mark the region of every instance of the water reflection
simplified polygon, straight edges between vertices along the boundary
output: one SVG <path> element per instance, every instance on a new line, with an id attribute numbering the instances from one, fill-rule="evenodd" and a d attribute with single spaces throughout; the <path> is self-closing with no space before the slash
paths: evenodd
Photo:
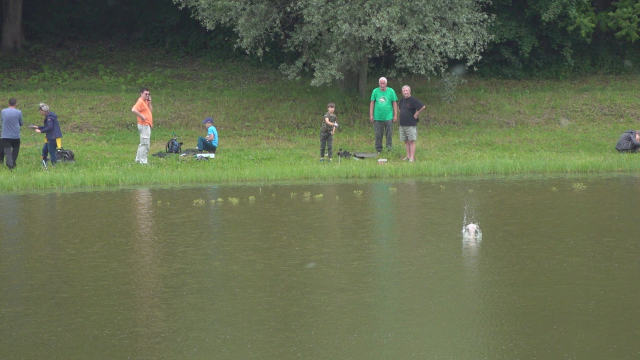
<path id="1" fill-rule="evenodd" d="M 640 312 L 633 304 L 640 291 L 631 285 L 640 269 L 640 251 L 632 237 L 620 230 L 640 220 L 625 203 L 639 193 L 637 177 L 611 179 L 423 182 L 417 181 L 280 186 L 126 190 L 121 192 L 30 195 L 7 195 L 0 197 L 0 281 L 2 313 L 0 320 L 0 358 L 102 358 L 327 358 L 539 358 L 539 349 L 546 349 L 546 357 L 603 358 L 633 357 L 639 350 L 632 332 Z M 461 237 L 461 226 L 472 222 L 481 226 L 485 237 Z M 35 226 L 28 220 L 42 217 L 43 209 L 52 209 L 53 226 Z M 578 192 L 573 183 L 583 183 Z"/>
<path id="2" fill-rule="evenodd" d="M 475 264 L 477 260 L 478 255 L 481 243 L 481 237 L 472 237 L 463 235 L 462 243 L 463 255 L 469 264 Z"/>
<path id="3" fill-rule="evenodd" d="M 160 353 L 155 347 L 167 333 L 166 322 L 166 315 L 161 295 L 163 287 L 163 265 L 164 259 L 160 243 L 154 234 L 156 224 L 154 218 L 152 190 L 143 188 L 133 192 L 133 202 L 135 218 L 135 235 L 133 239 L 133 249 L 130 260 L 134 270 L 132 274 L 132 292 L 136 309 L 133 313 L 135 317 L 137 325 L 134 331 L 140 355 L 151 358 Z"/>
<path id="4" fill-rule="evenodd" d="M 25 317 L 27 309 L 23 306 L 21 294 L 27 293 L 27 277 L 25 276 L 28 256 L 24 229 L 25 223 L 19 218 L 23 213 L 22 204 L 17 195 L 10 195 L 2 198 L 0 205 L 3 210 L 0 215 L 0 255 L 2 281 L 1 279 L 0 306 L 2 310 L 3 325 L 7 326 L 9 331 L 1 332 L 0 335 L 8 336 L 8 341 L 19 343 L 24 342 L 16 334 L 22 333 L 26 331 L 22 321 Z M 3 274 L 15 274 L 9 278 Z"/>

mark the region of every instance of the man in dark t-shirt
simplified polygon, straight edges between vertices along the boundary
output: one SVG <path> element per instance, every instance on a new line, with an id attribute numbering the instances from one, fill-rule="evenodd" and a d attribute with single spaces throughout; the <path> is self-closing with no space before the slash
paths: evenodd
<path id="1" fill-rule="evenodd" d="M 415 141 L 417 138 L 417 123 L 419 120 L 419 113 L 423 111 L 426 107 L 418 100 L 411 96 L 411 88 L 406 84 L 402 89 L 403 98 L 399 102 L 398 106 L 400 115 L 400 140 L 405 142 L 406 152 L 406 157 L 402 160 L 413 162 L 415 161 Z"/>

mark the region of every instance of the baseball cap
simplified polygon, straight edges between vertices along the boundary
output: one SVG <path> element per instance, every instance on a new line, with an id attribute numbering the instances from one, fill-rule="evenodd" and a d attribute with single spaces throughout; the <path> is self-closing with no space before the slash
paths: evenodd
<path id="1" fill-rule="evenodd" d="M 49 106 L 44 103 L 40 103 L 39 105 L 39 109 L 37 110 L 40 110 L 45 111 L 45 112 L 50 110 Z"/>
<path id="2" fill-rule="evenodd" d="M 209 123 L 207 122 L 211 122 L 213 125 L 214 121 L 213 118 L 209 117 L 207 118 L 206 118 L 201 122 L 204 124 Z"/>

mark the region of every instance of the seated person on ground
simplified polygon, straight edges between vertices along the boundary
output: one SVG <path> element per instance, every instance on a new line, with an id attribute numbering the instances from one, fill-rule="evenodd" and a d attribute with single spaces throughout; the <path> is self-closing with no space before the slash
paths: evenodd
<path id="1" fill-rule="evenodd" d="M 639 130 L 629 130 L 622 134 L 619 140 L 616 145 L 616 149 L 620 152 L 637 152 L 640 147 L 640 135 Z"/>
<path id="2" fill-rule="evenodd" d="M 218 144 L 218 134 L 216 129 L 213 124 L 213 119 L 209 117 L 203 120 L 202 122 L 207 129 L 207 137 L 199 137 L 198 140 L 197 147 L 199 152 L 207 151 L 211 153 L 216 153 L 217 148 Z"/>

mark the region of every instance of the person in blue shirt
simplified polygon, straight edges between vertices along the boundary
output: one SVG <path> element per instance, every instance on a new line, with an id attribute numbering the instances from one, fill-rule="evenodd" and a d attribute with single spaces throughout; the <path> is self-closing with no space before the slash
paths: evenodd
<path id="1" fill-rule="evenodd" d="M 207 129 L 207 137 L 199 137 L 198 140 L 197 147 L 199 152 L 207 151 L 215 154 L 218 146 L 218 134 L 216 129 L 213 124 L 214 122 L 213 118 L 208 117 L 202 121 Z"/>
<path id="2" fill-rule="evenodd" d="M 20 110 L 16 109 L 17 101 L 15 98 L 10 98 L 8 102 L 9 107 L 4 109 L 0 113 L 0 125 L 2 129 L 0 137 L 0 163 L 6 158 L 6 164 L 9 169 L 15 168 L 20 148 L 20 128 L 23 124 L 22 113 Z"/>

